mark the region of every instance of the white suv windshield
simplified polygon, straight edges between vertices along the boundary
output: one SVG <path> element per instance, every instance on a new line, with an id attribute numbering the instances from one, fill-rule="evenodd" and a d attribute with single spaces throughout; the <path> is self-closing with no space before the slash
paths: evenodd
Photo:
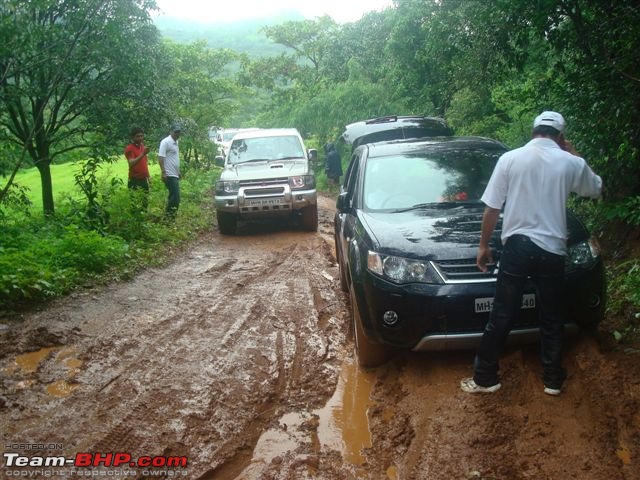
<path id="1" fill-rule="evenodd" d="M 229 153 L 229 164 L 236 164 L 252 161 L 267 160 L 265 161 L 299 158 L 305 158 L 303 148 L 298 137 L 294 135 L 277 136 L 250 138 L 234 140 L 231 145 Z"/>

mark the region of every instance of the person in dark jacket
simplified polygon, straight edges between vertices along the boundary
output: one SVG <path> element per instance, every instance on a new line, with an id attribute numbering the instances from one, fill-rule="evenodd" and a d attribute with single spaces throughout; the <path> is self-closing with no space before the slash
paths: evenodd
<path id="1" fill-rule="evenodd" d="M 341 158 L 333 143 L 327 143 L 324 147 L 326 157 L 325 164 L 325 172 L 328 178 L 329 184 L 338 184 L 340 178 L 343 174 L 341 163 Z"/>

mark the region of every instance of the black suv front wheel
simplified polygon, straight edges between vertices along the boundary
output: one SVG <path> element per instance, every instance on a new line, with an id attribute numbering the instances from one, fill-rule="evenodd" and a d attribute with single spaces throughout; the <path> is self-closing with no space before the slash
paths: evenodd
<path id="1" fill-rule="evenodd" d="M 354 291 L 353 286 L 350 287 L 350 298 L 356 358 L 360 367 L 367 368 L 373 368 L 384 364 L 390 360 L 392 352 L 391 348 L 385 345 L 370 342 L 365 336 L 361 318 Z"/>

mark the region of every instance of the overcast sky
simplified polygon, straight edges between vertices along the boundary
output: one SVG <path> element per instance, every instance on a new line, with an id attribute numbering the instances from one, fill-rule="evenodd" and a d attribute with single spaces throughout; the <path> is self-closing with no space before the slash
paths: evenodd
<path id="1" fill-rule="evenodd" d="M 161 15 L 181 18 L 204 22 L 211 22 L 218 21 L 227 22 L 273 14 L 286 10 L 296 10 L 308 19 L 327 14 L 338 22 L 351 22 L 360 19 L 364 13 L 374 10 L 380 10 L 392 4 L 392 0 L 156 0 Z"/>

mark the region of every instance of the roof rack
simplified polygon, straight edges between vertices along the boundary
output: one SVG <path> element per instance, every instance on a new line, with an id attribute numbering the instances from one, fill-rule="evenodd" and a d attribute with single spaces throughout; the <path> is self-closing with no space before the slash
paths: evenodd
<path id="1" fill-rule="evenodd" d="M 397 115 L 392 115 L 390 116 L 386 116 L 372 119 L 365 121 L 367 122 L 364 123 L 369 124 L 388 123 L 397 121 L 398 117 Z"/>

